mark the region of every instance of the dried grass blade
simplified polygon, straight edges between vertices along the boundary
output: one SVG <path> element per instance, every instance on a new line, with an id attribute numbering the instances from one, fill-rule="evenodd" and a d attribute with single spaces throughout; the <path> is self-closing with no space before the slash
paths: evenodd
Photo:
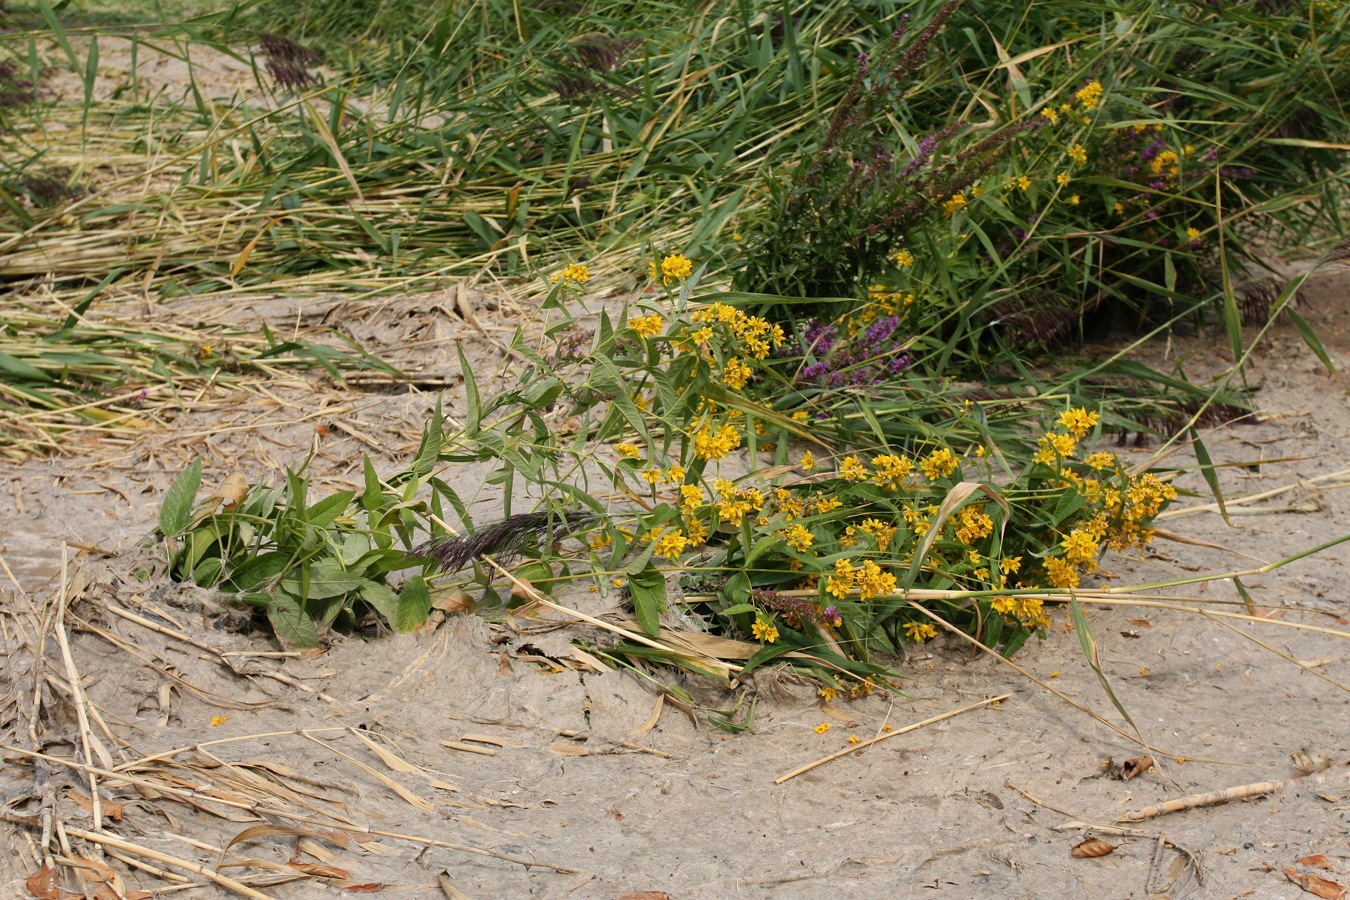
<path id="1" fill-rule="evenodd" d="M 883 741 L 990 704 L 994 704 L 1010 698 L 1012 694 L 1005 694 L 979 701 L 903 727 L 856 744 L 852 744 L 835 753 L 798 768 L 774 780 L 774 784 L 781 784 L 814 768 Z"/>

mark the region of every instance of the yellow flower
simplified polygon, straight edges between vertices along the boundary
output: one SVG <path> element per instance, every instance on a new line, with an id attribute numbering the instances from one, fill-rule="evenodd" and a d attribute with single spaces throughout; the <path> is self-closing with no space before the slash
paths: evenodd
<path id="1" fill-rule="evenodd" d="M 588 543 L 591 550 L 597 551 L 603 549 L 612 545 L 613 537 L 610 532 L 606 531 L 593 536 Z"/>
<path id="2" fill-rule="evenodd" d="M 1056 180 L 1057 184 L 1061 186 L 1067 186 L 1072 180 L 1071 176 L 1066 172 L 1057 173 Z"/>
<path id="3" fill-rule="evenodd" d="M 732 358 L 725 365 L 722 375 L 722 382 L 734 390 L 739 390 L 743 389 L 752 376 L 752 371 L 748 365 L 736 358 Z"/>
<path id="4" fill-rule="evenodd" d="M 887 454 L 872 458 L 872 463 L 876 470 L 874 480 L 881 487 L 888 490 L 900 490 L 903 481 L 912 470 L 912 464 L 909 459 L 901 456 Z M 844 460 L 845 465 L 851 457 Z"/>
<path id="5" fill-rule="evenodd" d="M 642 473 L 642 477 L 652 485 L 658 484 L 662 479 L 662 472 L 658 469 L 650 469 Z"/>
<path id="6" fill-rule="evenodd" d="M 684 480 L 686 476 L 686 470 L 684 466 L 674 465 L 667 469 L 663 475 L 663 479 L 672 484 L 681 484 Z"/>
<path id="7" fill-rule="evenodd" d="M 710 425 L 704 424 L 695 435 L 695 445 L 694 450 L 696 457 L 706 460 L 719 460 L 741 446 L 741 437 L 738 431 L 729 424 L 724 424 L 715 433 Z"/>
<path id="8" fill-rule="evenodd" d="M 903 628 L 907 635 L 916 643 L 921 643 L 937 636 L 937 630 L 932 624 L 911 622 L 905 624 Z"/>
<path id="9" fill-rule="evenodd" d="M 943 202 L 942 209 L 946 217 L 950 218 L 958 211 L 967 205 L 966 197 L 962 192 L 953 193 L 950 198 Z"/>
<path id="10" fill-rule="evenodd" d="M 681 491 L 681 510 L 687 513 L 691 512 L 704 503 L 704 496 L 702 488 L 697 485 L 682 485 L 680 489 Z"/>
<path id="11" fill-rule="evenodd" d="M 896 532 L 896 528 L 875 518 L 866 518 L 857 529 L 869 534 L 876 540 L 879 552 L 885 553 L 889 548 L 890 543 Z"/>
<path id="12" fill-rule="evenodd" d="M 1187 239 L 1191 244 L 1195 244 L 1199 242 L 1201 238 L 1201 232 L 1196 227 L 1187 227 Z"/>
<path id="13" fill-rule="evenodd" d="M 870 476 L 866 467 L 857 456 L 850 455 L 845 457 L 841 462 L 838 471 L 839 477 L 847 481 L 856 482 L 867 480 Z"/>
<path id="14" fill-rule="evenodd" d="M 622 458 L 629 458 L 634 459 L 639 458 L 640 452 L 636 446 L 627 442 L 615 445 L 615 449 Z"/>
<path id="15" fill-rule="evenodd" d="M 979 505 L 964 506 L 958 513 L 956 536 L 963 544 L 970 545 L 992 533 L 993 523 L 992 518 L 983 512 L 983 507 Z"/>
<path id="16" fill-rule="evenodd" d="M 826 686 L 818 689 L 818 695 L 827 702 L 834 700 L 838 695 L 838 690 L 835 688 Z"/>
<path id="17" fill-rule="evenodd" d="M 931 482 L 940 478 L 950 476 L 958 467 L 958 461 L 952 451 L 946 448 L 939 448 L 919 463 L 919 469 Z"/>
<path id="18" fill-rule="evenodd" d="M 774 643 L 777 639 L 779 634 L 772 620 L 759 615 L 751 626 L 751 630 L 754 637 L 764 643 Z"/>
<path id="19" fill-rule="evenodd" d="M 712 338 L 713 334 L 712 329 L 706 325 L 691 333 L 690 338 L 695 344 L 702 344 L 707 342 Z"/>
<path id="20" fill-rule="evenodd" d="M 1114 453 L 1107 451 L 1099 451 L 1093 453 L 1086 457 L 1084 461 L 1087 465 L 1095 470 L 1099 471 L 1116 466 L 1118 461 Z"/>
<path id="21" fill-rule="evenodd" d="M 1049 465 L 1056 465 L 1059 460 L 1071 458 L 1076 450 L 1076 440 L 1072 435 L 1064 434 L 1045 434 L 1039 439 L 1038 450 L 1033 456 L 1033 462 Z"/>
<path id="22" fill-rule="evenodd" d="M 853 587 L 855 576 L 852 566 L 847 559 L 840 559 L 835 562 L 835 572 L 827 578 L 826 587 L 826 592 L 839 599 L 845 599 Z"/>
<path id="23" fill-rule="evenodd" d="M 1023 192 L 1025 192 L 1033 186 L 1032 180 L 1026 175 L 1021 175 L 1016 180 L 1016 186 Z"/>
<path id="24" fill-rule="evenodd" d="M 675 254 L 664 258 L 660 266 L 661 270 L 663 283 L 668 284 L 677 279 L 683 279 L 689 277 L 692 272 L 692 262 L 682 254 Z"/>
<path id="25" fill-rule="evenodd" d="M 1087 110 L 1095 109 L 1098 106 L 1103 93 L 1103 88 L 1100 82 L 1094 81 L 1088 84 L 1077 92 L 1075 96 L 1079 103 Z"/>
<path id="26" fill-rule="evenodd" d="M 1045 557 L 1044 566 L 1047 579 L 1052 586 L 1058 588 L 1077 588 L 1079 584 L 1079 574 L 1075 568 L 1057 557 Z"/>
<path id="27" fill-rule="evenodd" d="M 893 258 L 896 266 L 900 268 L 908 268 L 914 265 L 915 260 L 911 252 L 905 248 L 897 251 Z"/>
<path id="28" fill-rule="evenodd" d="M 228 716 L 218 716 L 213 716 L 210 723 L 212 727 L 217 727 L 223 724 L 229 720 Z"/>
<path id="29" fill-rule="evenodd" d="M 816 514 L 822 514 L 827 513 L 843 505 L 841 500 L 835 497 L 826 497 L 822 495 L 818 495 L 814 501 L 814 510 Z"/>
<path id="30" fill-rule="evenodd" d="M 1001 572 L 1005 574 L 1020 572 L 1021 556 L 1010 558 L 1006 557 L 1001 560 L 999 566 Z"/>
<path id="31" fill-rule="evenodd" d="M 803 472 L 810 472 L 814 470 L 816 466 L 815 458 L 812 451 L 808 450 L 803 456 L 800 462 L 800 467 Z"/>
<path id="32" fill-rule="evenodd" d="M 1080 205 L 1080 198 L 1078 194 L 1074 194 L 1070 196 L 1069 201 L 1070 205 L 1075 206 Z"/>
<path id="33" fill-rule="evenodd" d="M 1067 154 L 1075 164 L 1081 166 L 1086 164 L 1087 160 L 1087 151 L 1080 143 L 1075 143 L 1068 149 Z"/>
<path id="34" fill-rule="evenodd" d="M 830 723 L 826 722 L 827 723 L 822 723 L 814 728 L 815 733 L 819 734 L 823 734 L 827 732 L 830 728 Z"/>
<path id="35" fill-rule="evenodd" d="M 1054 108 L 1046 106 L 1041 112 L 1041 115 L 1045 118 L 1052 124 L 1056 124 L 1059 120 L 1059 114 Z"/>
<path id="36" fill-rule="evenodd" d="M 579 264 L 569 264 L 562 271 L 551 276 L 549 281 L 556 283 L 559 281 L 576 283 L 580 284 L 588 282 L 589 276 L 589 270 L 587 266 Z"/>
<path id="37" fill-rule="evenodd" d="M 798 522 L 779 534 L 781 535 L 789 546 L 798 552 L 804 553 L 812 546 L 814 539 L 812 533 Z"/>
<path id="38" fill-rule="evenodd" d="M 1061 414 L 1057 420 L 1059 424 L 1067 429 L 1077 438 L 1082 438 L 1094 427 L 1099 423 L 1099 415 L 1095 412 L 1090 412 L 1081 407 L 1068 410 Z"/>
<path id="39" fill-rule="evenodd" d="M 632 329 L 640 336 L 644 338 L 658 336 L 664 328 L 664 320 L 659 314 L 652 314 L 647 316 L 630 319 L 627 324 Z"/>
<path id="40" fill-rule="evenodd" d="M 1092 562 L 1098 552 L 1098 541 L 1090 534 L 1080 529 L 1074 529 L 1062 542 L 1065 559 L 1072 564 L 1081 566 Z"/>
<path id="41" fill-rule="evenodd" d="M 672 532 L 662 535 L 656 543 L 652 555 L 672 560 L 676 560 L 684 550 L 688 542 L 681 530 L 678 529 Z"/>
<path id="42" fill-rule="evenodd" d="M 896 579 L 894 575 L 888 572 L 883 572 L 875 562 L 867 560 L 856 575 L 860 600 L 866 601 L 872 597 L 893 593 L 896 587 Z"/>

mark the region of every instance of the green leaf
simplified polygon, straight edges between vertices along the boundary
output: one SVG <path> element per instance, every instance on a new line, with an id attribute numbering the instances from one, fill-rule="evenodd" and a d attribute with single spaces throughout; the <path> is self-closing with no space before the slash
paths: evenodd
<path id="1" fill-rule="evenodd" d="M 651 637 L 658 637 L 660 629 L 660 616 L 666 605 L 666 587 L 664 575 L 649 563 L 641 572 L 630 576 L 630 593 L 633 599 L 636 617 L 644 632 Z"/>
<path id="2" fill-rule="evenodd" d="M 471 438 L 479 434 L 481 423 L 481 402 L 479 393 L 472 369 L 467 359 L 461 343 L 457 342 L 456 347 L 461 367 L 466 393 L 466 411 L 464 425 L 464 434 Z"/>
<path id="3" fill-rule="evenodd" d="M 277 636 L 282 642 L 284 646 L 298 648 L 314 647 L 319 645 L 317 630 L 314 623 L 295 598 L 282 591 L 276 591 L 267 609 L 267 616 Z"/>
<path id="4" fill-rule="evenodd" d="M 1228 515 L 1218 476 L 1211 458 L 1196 429 L 1193 426 L 1190 430 L 1193 444 L 1193 448 L 1203 476 L 1215 499 L 1219 512 L 1226 523 L 1231 527 L 1235 527 Z"/>
<path id="5" fill-rule="evenodd" d="M 431 596 L 425 580 L 421 575 L 410 578 L 399 594 L 397 607 L 393 621 L 394 627 L 401 632 L 409 631 L 421 625 L 427 620 L 431 607 Z"/>
<path id="6" fill-rule="evenodd" d="M 317 502 L 308 508 L 306 512 L 306 519 L 309 525 L 319 528 L 325 528 L 344 513 L 355 495 L 355 491 L 343 491 Z"/>
<path id="7" fill-rule="evenodd" d="M 309 600 L 321 600 L 339 596 L 359 589 L 368 579 L 365 575 L 345 570 L 338 559 L 331 557 L 323 557 L 308 566 L 308 579 L 307 584 L 303 577 L 291 576 L 283 580 L 282 584 L 284 588 L 297 596 Z"/>
<path id="8" fill-rule="evenodd" d="M 1076 599 L 1076 595 L 1070 594 L 1070 614 L 1084 655 L 1112 703 L 1128 723 L 1138 730 L 1137 726 L 1121 702 L 1114 693 L 1102 667 L 1099 652 L 1091 629 Z"/>
<path id="9" fill-rule="evenodd" d="M 192 511 L 201 481 L 202 464 L 200 459 L 194 459 L 166 491 L 159 518 L 159 531 L 166 538 L 176 538 L 182 536 L 187 530 L 191 522 Z"/>
<path id="10" fill-rule="evenodd" d="M 745 603 L 740 603 L 719 611 L 719 615 L 728 617 L 746 613 L 756 612 L 757 608 L 753 604 Z"/>
<path id="11" fill-rule="evenodd" d="M 1310 324 L 1297 312 L 1291 307 L 1286 305 L 1283 310 L 1303 339 L 1306 345 L 1313 351 L 1320 361 L 1332 375 L 1339 375 L 1336 368 L 1320 339 Z"/>
<path id="12" fill-rule="evenodd" d="M 391 628 L 395 628 L 398 615 L 399 603 L 399 596 L 386 584 L 370 581 L 360 587 L 359 592 L 362 599 L 373 607 L 389 624 Z"/>

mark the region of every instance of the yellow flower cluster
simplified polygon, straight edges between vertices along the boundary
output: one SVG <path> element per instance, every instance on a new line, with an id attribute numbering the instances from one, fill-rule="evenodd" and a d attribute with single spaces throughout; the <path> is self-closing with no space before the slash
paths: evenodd
<path id="1" fill-rule="evenodd" d="M 667 285 L 671 284 L 674 280 L 688 278 L 692 273 L 692 262 L 681 253 L 664 257 L 660 267 L 663 283 Z"/>
<path id="2" fill-rule="evenodd" d="M 968 546 L 992 533 L 993 525 L 992 518 L 985 513 L 982 505 L 969 505 L 961 508 L 956 515 L 956 537 L 962 543 Z"/>
<path id="3" fill-rule="evenodd" d="M 1090 412 L 1081 407 L 1068 410 L 1060 415 L 1057 420 L 1059 424 L 1068 430 L 1076 437 L 1082 439 L 1094 427 L 1100 422 L 1097 412 Z"/>
<path id="4" fill-rule="evenodd" d="M 640 451 L 636 446 L 630 443 L 625 442 L 615 445 L 615 449 L 621 458 L 635 459 L 640 457 Z"/>
<path id="5" fill-rule="evenodd" d="M 942 205 L 942 211 L 947 218 L 951 218 L 957 212 L 966 206 L 967 202 L 964 193 L 958 192 L 951 195 Z"/>
<path id="6" fill-rule="evenodd" d="M 919 463 L 920 472 L 932 482 L 950 475 L 958 469 L 959 462 L 954 453 L 946 448 L 940 448 L 932 453 Z"/>
<path id="7" fill-rule="evenodd" d="M 721 378 L 722 382 L 731 389 L 736 390 L 743 389 L 752 376 L 752 371 L 748 365 L 737 358 L 732 358 L 725 365 Z"/>
<path id="8" fill-rule="evenodd" d="M 800 553 L 804 553 L 811 548 L 814 542 L 814 535 L 799 522 L 777 533 L 784 539 L 788 546 Z"/>
<path id="9" fill-rule="evenodd" d="M 1100 82 L 1092 81 L 1075 94 L 1075 98 L 1085 110 L 1091 110 L 1096 108 L 1100 103 L 1103 93 L 1103 87 Z"/>
<path id="10" fill-rule="evenodd" d="M 705 460 L 719 460 L 740 447 L 742 439 L 740 434 L 731 424 L 723 424 L 715 432 L 710 424 L 705 423 L 694 436 L 694 453 L 697 458 Z"/>
<path id="11" fill-rule="evenodd" d="M 1051 466 L 1057 466 L 1061 461 L 1072 458 L 1076 450 L 1077 442 L 1071 434 L 1046 433 L 1038 440 L 1038 450 L 1033 456 L 1033 462 L 1040 463 Z"/>
<path id="12" fill-rule="evenodd" d="M 1059 119 L 1059 114 L 1053 107 L 1047 106 L 1041 111 L 1041 115 L 1053 125 L 1058 123 Z"/>
<path id="13" fill-rule="evenodd" d="M 1098 538 L 1088 531 L 1080 528 L 1074 530 L 1063 539 L 1064 558 L 1068 563 L 1091 571 L 1095 566 L 1095 559 L 1099 551 L 1099 545 Z"/>
<path id="14" fill-rule="evenodd" d="M 1050 626 L 1050 618 L 1043 608 L 1043 602 L 1040 598 L 1017 597 L 1000 597 L 991 602 L 994 610 L 1010 618 L 1016 619 L 1029 628 L 1034 629 Z"/>
<path id="15" fill-rule="evenodd" d="M 916 643 L 921 643 L 937 636 L 937 629 L 932 624 L 926 623 L 909 622 L 903 626 L 905 632 L 910 639 Z"/>
<path id="16" fill-rule="evenodd" d="M 763 317 L 751 316 L 734 307 L 718 301 L 705 308 L 695 311 L 691 317 L 692 323 L 703 325 L 721 324 L 726 327 L 735 338 L 743 342 L 749 355 L 756 359 L 765 359 L 773 346 L 781 345 L 786 338 L 781 326 L 769 324 Z M 702 334 L 702 329 L 694 334 Z"/>
<path id="17" fill-rule="evenodd" d="M 664 533 L 657 539 L 653 551 L 653 556 L 675 560 L 683 553 L 689 541 L 681 530 L 677 529 L 675 531 Z"/>
<path id="18" fill-rule="evenodd" d="M 894 254 L 893 261 L 898 268 L 908 268 L 913 266 L 915 262 L 915 258 L 909 250 L 905 249 L 901 249 Z"/>
<path id="19" fill-rule="evenodd" d="M 913 466 L 909 459 L 901 456 L 887 454 L 874 457 L 872 463 L 876 470 L 873 480 L 882 488 L 888 490 L 899 490 L 902 486 L 903 480 L 911 473 Z M 847 464 L 850 457 L 845 460 L 845 466 Z"/>
<path id="20" fill-rule="evenodd" d="M 561 271 L 550 276 L 550 282 L 555 283 L 560 281 L 581 284 L 587 283 L 589 276 L 589 270 L 586 265 L 578 264 L 569 264 Z"/>
<path id="21" fill-rule="evenodd" d="M 772 619 L 766 618 L 762 615 L 757 615 L 755 622 L 751 626 L 752 633 L 756 639 L 764 643 L 773 643 L 778 639 L 779 635 L 775 625 L 773 623 Z"/>
<path id="22" fill-rule="evenodd" d="M 1086 149 L 1079 143 L 1075 143 L 1067 150 L 1067 154 L 1075 165 L 1081 166 L 1086 164 L 1088 158 Z"/>
<path id="23" fill-rule="evenodd" d="M 632 329 L 640 336 L 644 338 L 660 335 L 664 327 L 664 320 L 659 314 L 651 314 L 646 316 L 630 319 L 627 324 Z"/>
<path id="24" fill-rule="evenodd" d="M 717 509 L 721 522 L 739 527 L 745 516 L 760 509 L 764 503 L 764 495 L 760 490 L 752 487 L 739 488 L 733 483 L 724 479 L 717 479 L 714 483 L 714 489 L 718 495 Z"/>
<path id="25" fill-rule="evenodd" d="M 844 458 L 839 465 L 838 472 L 839 477 L 850 482 L 857 482 L 864 481 L 871 477 L 869 471 L 857 456 L 849 455 Z"/>

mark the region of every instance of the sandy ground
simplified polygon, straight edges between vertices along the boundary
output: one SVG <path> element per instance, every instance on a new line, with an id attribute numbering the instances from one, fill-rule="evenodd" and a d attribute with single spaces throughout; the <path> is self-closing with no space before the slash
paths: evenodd
<path id="1" fill-rule="evenodd" d="M 337 640 L 317 657 L 284 656 L 269 638 L 220 631 L 195 592 L 135 573 L 154 566 L 135 546 L 152 528 L 165 487 L 194 454 L 205 460 L 207 486 L 238 470 L 252 481 L 273 479 L 317 447 L 310 473 L 323 491 L 358 480 L 361 452 L 392 468 L 413 450 L 432 392 L 370 393 L 299 381 L 213 397 L 135 443 L 79 445 L 69 455 L 0 466 L 0 487 L 14 510 L 0 526 L 0 556 L 15 576 L 0 608 L 7 653 L 0 667 L 4 853 L 0 858 L 0 896 L 26 896 L 25 879 L 37 870 L 44 806 L 76 852 L 94 819 L 75 799 L 89 779 L 58 762 L 91 755 L 114 774 L 97 777 L 103 803 L 126 804 L 104 832 L 164 859 L 154 864 L 189 879 L 188 896 L 231 895 L 182 862 L 245 881 L 266 897 L 313 897 L 356 888 L 406 896 L 673 897 L 955 896 L 960 897 L 1296 897 L 1350 882 L 1350 652 L 1341 638 L 1291 625 L 1346 631 L 1349 543 L 1267 573 L 1242 577 L 1265 623 L 1191 613 L 1122 603 L 1088 608 L 1105 672 L 1143 740 L 1111 705 L 1072 635 L 1061 627 L 1018 652 L 1015 669 L 944 638 L 903 660 L 903 693 L 825 705 L 810 686 L 769 670 L 735 691 L 665 673 L 712 708 L 754 707 L 750 730 L 732 735 L 683 714 L 636 675 L 557 669 L 571 638 L 595 634 L 543 618 L 502 625 L 456 616 L 428 634 Z M 1107 558 L 1108 584 L 1136 584 L 1254 568 L 1350 533 L 1350 496 L 1340 491 L 1350 417 L 1346 386 L 1327 374 L 1290 328 L 1277 328 L 1251 369 L 1263 422 L 1227 428 L 1207 438 L 1230 494 L 1294 487 L 1224 520 L 1215 514 L 1177 515 L 1161 524 L 1184 541 L 1160 541 L 1145 559 Z M 476 328 L 447 304 L 390 300 L 343 316 L 352 335 L 446 389 L 447 410 L 457 403 L 454 339 L 472 342 L 489 371 L 512 310 L 484 293 Z M 1350 351 L 1347 281 L 1330 278 L 1308 292 L 1304 308 L 1339 360 Z M 1132 824 L 1118 818 L 1173 797 L 1278 781 L 1275 792 Z M 1155 364 L 1180 357 L 1193 378 L 1223 365 L 1222 338 L 1209 334 L 1144 349 Z M 774 779 L 850 745 L 1005 693 L 1010 697 L 856 750 L 778 785 Z M 240 320 L 322 324 L 326 309 L 261 303 L 231 311 Z M 167 880 L 108 857 L 129 891 L 165 888 Z M 1231 580 L 1170 590 L 1174 596 L 1240 602 Z M 1070 855 L 1086 835 L 1075 820 L 1118 849 L 1098 859 Z M 1112 766 L 1151 752 L 1157 765 L 1128 782 Z M 1328 756 L 1331 767 L 1297 778 L 1296 753 Z M 66 697 L 73 671 L 84 688 L 87 730 Z M 65 603 L 66 654 L 50 612 Z M 44 717 L 29 720 L 35 688 L 44 698 Z M 1203 495 L 1202 479 L 1187 475 L 1182 484 Z M 267 821 L 293 831 L 245 831 Z"/>

